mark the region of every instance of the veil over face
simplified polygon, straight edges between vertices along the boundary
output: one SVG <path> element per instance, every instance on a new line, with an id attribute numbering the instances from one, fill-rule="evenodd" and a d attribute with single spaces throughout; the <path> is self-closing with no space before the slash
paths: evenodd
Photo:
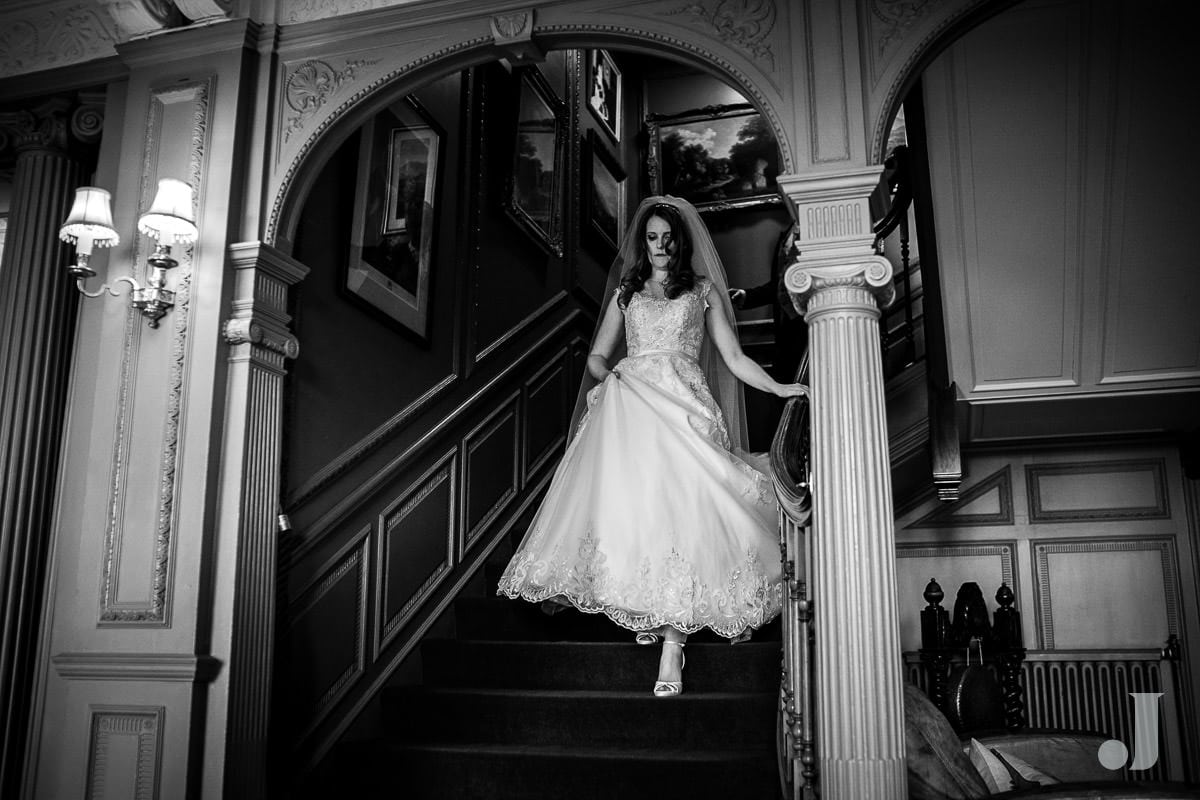
<path id="1" fill-rule="evenodd" d="M 729 323 L 734 324 L 734 313 L 729 297 L 727 275 L 707 229 L 694 205 L 685 200 L 668 195 L 647 197 L 637 207 L 610 268 L 598 319 L 589 348 L 594 345 L 600 322 L 605 318 L 609 304 L 617 301 L 617 291 L 624 273 L 636 260 L 645 243 L 641 235 L 645 221 L 654 214 L 655 207 L 664 204 L 674 207 L 679 213 L 691 244 L 691 265 L 697 279 L 706 278 L 712 282 L 712 288 L 707 297 L 709 304 L 721 303 Z M 710 338 L 706 335 L 700 352 L 700 364 L 714 398 L 723 412 L 733 449 L 745 452 L 748 448 L 743 387 L 729 370 Z M 587 406 L 586 396 L 598 382 L 585 370 L 572 415 L 571 430 L 576 433 Z M 609 360 L 611 367 L 627 354 L 623 335 Z"/>

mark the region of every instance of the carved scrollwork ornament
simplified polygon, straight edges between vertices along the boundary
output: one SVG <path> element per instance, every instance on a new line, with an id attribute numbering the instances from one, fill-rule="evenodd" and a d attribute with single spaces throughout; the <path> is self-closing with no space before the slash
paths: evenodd
<path id="1" fill-rule="evenodd" d="M 884 28 L 878 39 L 878 52 L 883 53 L 890 43 L 924 16 L 932 6 L 936 5 L 939 0 L 873 0 L 871 6 L 873 15 L 884 23 Z"/>
<path id="2" fill-rule="evenodd" d="M 774 57 L 768 39 L 776 21 L 776 9 L 774 0 L 707 0 L 707 2 L 690 2 L 664 13 L 671 15 L 687 14 L 709 26 L 719 39 L 739 49 L 747 51 L 756 58 L 769 61 L 774 67 Z"/>
<path id="3" fill-rule="evenodd" d="M 364 66 L 375 64 L 378 60 L 349 60 L 341 70 L 336 70 L 324 61 L 314 59 L 305 62 L 290 74 L 285 84 L 284 101 L 296 114 L 291 117 L 284 133 L 285 142 L 294 133 L 303 127 L 306 120 L 320 109 L 342 87 L 355 79 L 358 70 Z"/>
<path id="4" fill-rule="evenodd" d="M 104 120 L 104 108 L 102 104 L 90 103 L 78 106 L 72 113 L 70 120 L 70 130 L 73 137 L 84 142 L 96 142 L 100 137 L 102 132 Z"/>
<path id="5" fill-rule="evenodd" d="M 288 332 L 266 327 L 252 319 L 242 319 L 227 320 L 224 331 L 226 342 L 232 345 L 243 344 L 250 344 L 262 347 L 289 359 L 297 359 L 299 352 L 298 338 Z"/>

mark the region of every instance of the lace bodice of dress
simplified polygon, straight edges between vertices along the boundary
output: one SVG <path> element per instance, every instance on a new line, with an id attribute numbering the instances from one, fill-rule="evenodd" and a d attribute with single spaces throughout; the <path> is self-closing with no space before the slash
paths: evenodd
<path id="1" fill-rule="evenodd" d="M 651 351 L 677 351 L 694 360 L 698 359 L 704 334 L 704 313 L 708 305 L 705 299 L 712 283 L 704 278 L 698 278 L 693 289 L 673 299 L 656 299 L 642 293 L 636 293 L 630 299 L 625 311 L 625 331 L 628 356 L 636 356 Z"/>

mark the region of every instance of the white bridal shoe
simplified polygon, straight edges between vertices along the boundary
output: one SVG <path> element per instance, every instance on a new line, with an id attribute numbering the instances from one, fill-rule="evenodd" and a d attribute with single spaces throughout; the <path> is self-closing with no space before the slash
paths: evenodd
<path id="1" fill-rule="evenodd" d="M 682 680 L 678 681 L 656 681 L 654 685 L 653 694 L 657 697 L 668 697 L 677 696 L 682 693 Z M 685 643 L 670 640 L 665 640 L 663 645 L 676 645 L 682 649 L 685 647 Z M 681 652 L 681 662 L 680 667 L 681 673 L 686 663 L 686 655 Z"/>

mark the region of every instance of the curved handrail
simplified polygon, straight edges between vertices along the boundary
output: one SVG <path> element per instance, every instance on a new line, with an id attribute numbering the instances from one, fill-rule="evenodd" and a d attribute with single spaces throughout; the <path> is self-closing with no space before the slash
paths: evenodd
<path id="1" fill-rule="evenodd" d="M 783 604 L 781 622 L 783 642 L 777 744 L 781 795 L 789 800 L 815 798 L 815 751 L 813 739 L 813 708 L 811 688 L 811 601 L 808 595 L 807 566 L 810 560 L 811 538 L 805 534 L 812 510 L 809 458 L 810 434 L 808 390 L 801 395 L 791 398 L 786 403 L 774 436 L 769 455 L 773 483 L 780 506 L 780 543 L 782 564 Z M 796 374 L 796 382 L 803 384 L 808 375 L 809 354 L 806 350 Z"/>
<path id="2" fill-rule="evenodd" d="M 803 524 L 811 508 L 811 497 L 808 478 L 809 470 L 809 395 L 806 389 L 805 394 L 788 398 L 775 432 L 769 454 L 772 476 L 776 491 L 784 511 L 795 522 Z M 803 384 L 809 373 L 809 355 L 806 349 L 797 370 L 796 382 Z"/>

